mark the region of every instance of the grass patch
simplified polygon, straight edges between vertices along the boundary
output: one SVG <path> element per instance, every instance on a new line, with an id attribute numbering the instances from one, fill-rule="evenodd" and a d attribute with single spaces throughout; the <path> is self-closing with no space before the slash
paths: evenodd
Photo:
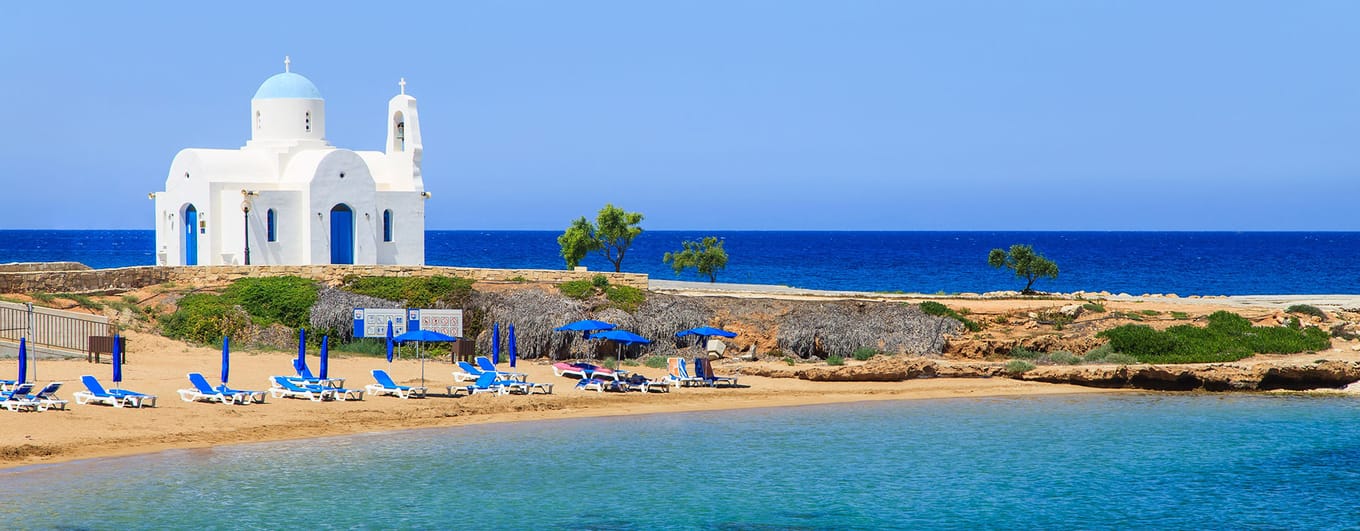
<path id="1" fill-rule="evenodd" d="M 31 294 L 33 299 L 37 300 L 44 303 L 51 303 L 58 297 L 54 294 L 41 292 Z"/>
<path id="2" fill-rule="evenodd" d="M 982 329 L 980 324 L 967 318 L 958 312 L 940 303 L 933 301 L 926 301 L 919 304 L 920 311 L 929 315 L 945 317 L 954 319 L 962 323 L 967 330 L 972 332 L 976 332 Z"/>
<path id="3" fill-rule="evenodd" d="M 314 281 L 294 276 L 244 278 L 237 280 L 223 292 L 222 296 L 228 303 L 240 305 L 258 324 L 265 325 L 279 323 L 291 328 L 305 326 L 308 322 L 311 307 L 316 301 L 318 288 Z"/>
<path id="4" fill-rule="evenodd" d="M 1108 356 L 1116 353 L 1112 345 L 1107 342 L 1087 352 L 1084 357 L 1084 360 L 1089 363 L 1100 363 L 1107 359 Z"/>
<path id="5" fill-rule="evenodd" d="M 330 343 L 330 347 L 332 351 L 365 356 L 382 357 L 386 357 L 386 343 L 385 338 L 357 338 L 352 341 L 347 343 L 339 342 Z"/>
<path id="6" fill-rule="evenodd" d="M 1009 357 L 1013 359 L 1030 360 L 1038 360 L 1042 353 L 1020 346 L 1014 346 L 1010 352 Z"/>
<path id="7" fill-rule="evenodd" d="M 1286 312 L 1291 313 L 1307 315 L 1319 318 L 1324 321 L 1328 319 L 1327 314 L 1322 310 L 1313 305 L 1303 304 L 1290 305 L 1286 310 Z"/>
<path id="8" fill-rule="evenodd" d="M 610 305 L 614 307 L 630 313 L 635 312 L 640 305 L 646 300 L 646 293 L 640 289 L 628 286 L 611 285 L 604 288 L 606 298 L 610 301 Z"/>
<path id="9" fill-rule="evenodd" d="M 589 280 L 577 280 L 564 282 L 558 285 L 558 289 L 561 294 L 569 298 L 580 300 L 584 300 L 589 298 L 595 294 L 595 288 Z"/>
<path id="10" fill-rule="evenodd" d="M 1154 310 L 1146 309 L 1148 310 L 1140 310 L 1139 313 L 1146 316 L 1156 316 L 1161 314 L 1161 312 Z"/>
<path id="11" fill-rule="evenodd" d="M 1190 319 L 1189 315 L 1185 312 L 1178 311 L 1174 311 L 1170 314 L 1173 319 L 1180 320 L 1188 320 Z"/>
<path id="12" fill-rule="evenodd" d="M 395 301 L 399 301 L 409 307 L 421 308 L 446 307 L 455 308 L 464 306 L 467 299 L 473 292 L 471 279 L 441 276 L 423 277 L 370 277 L 348 276 L 343 281 L 345 290 L 355 293 Z"/>
<path id="13" fill-rule="evenodd" d="M 236 335 L 250 325 L 250 316 L 239 306 L 217 294 L 188 294 L 179 300 L 177 310 L 164 318 L 161 322 L 162 331 L 169 337 L 201 344 L 207 344 L 219 341 L 224 337 Z"/>
<path id="14" fill-rule="evenodd" d="M 1036 365 L 1028 361 L 1020 360 L 1012 360 L 1005 365 L 1005 371 L 1012 376 L 1023 374 L 1035 369 Z"/>
<path id="15" fill-rule="evenodd" d="M 1042 358 L 1050 363 L 1060 365 L 1076 365 L 1082 363 L 1083 358 L 1068 351 L 1058 351 L 1048 353 Z"/>
<path id="16" fill-rule="evenodd" d="M 841 366 L 845 364 L 845 360 L 842 356 L 838 355 L 830 355 L 826 360 L 827 365 L 834 366 Z"/>
<path id="17" fill-rule="evenodd" d="M 1104 305 L 1100 303 L 1094 302 L 1088 302 L 1082 305 L 1082 307 L 1084 310 L 1095 313 L 1103 313 L 1107 311 Z"/>
<path id="18" fill-rule="evenodd" d="M 68 293 L 63 293 L 57 294 L 54 297 L 67 299 L 75 302 L 78 306 L 98 311 L 104 309 L 105 305 L 96 301 L 85 295 Z"/>
<path id="19" fill-rule="evenodd" d="M 790 356 L 786 356 L 782 359 L 786 364 L 790 366 L 795 366 L 796 362 L 794 358 Z"/>
<path id="20" fill-rule="evenodd" d="M 654 355 L 643 358 L 643 365 L 650 368 L 659 369 L 664 369 L 668 367 L 668 361 L 665 356 Z"/>
<path id="21" fill-rule="evenodd" d="M 1208 325 L 1202 328 L 1187 324 L 1174 326 L 1160 332 L 1144 325 L 1125 325 L 1101 332 L 1097 336 L 1109 339 L 1113 349 L 1145 363 L 1195 363 L 1236 361 L 1257 353 L 1293 353 L 1322 350 L 1331 347 L 1328 333 L 1313 327 L 1298 329 L 1290 327 L 1253 327 L 1247 319 L 1227 311 L 1218 311 L 1208 317 Z"/>
<path id="22" fill-rule="evenodd" d="M 866 361 L 874 357 L 877 353 L 876 349 L 866 347 L 862 347 L 855 350 L 852 355 L 853 358 L 858 361 Z"/>

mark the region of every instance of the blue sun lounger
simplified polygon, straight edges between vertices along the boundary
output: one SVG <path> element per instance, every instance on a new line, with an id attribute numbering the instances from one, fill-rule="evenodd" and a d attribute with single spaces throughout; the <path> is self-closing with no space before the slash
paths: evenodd
<path id="1" fill-rule="evenodd" d="M 121 408 L 125 406 L 138 407 L 155 407 L 156 396 L 121 389 L 106 390 L 93 375 L 83 375 L 81 379 L 87 390 L 73 393 L 77 404 L 83 405 L 93 403 L 101 403 Z"/>
<path id="2" fill-rule="evenodd" d="M 233 393 L 226 393 L 212 387 L 201 373 L 188 373 L 187 377 L 194 388 L 181 389 L 177 391 L 181 399 L 186 402 L 202 401 L 207 402 L 216 402 L 224 404 L 232 404 L 245 403 L 246 397 Z"/>
<path id="3" fill-rule="evenodd" d="M 28 409 L 36 409 L 36 405 L 32 402 L 32 398 L 28 394 L 33 390 L 34 384 L 30 383 L 22 383 L 14 386 L 10 391 L 6 392 L 0 393 L 0 406 L 11 411 L 22 411 Z"/>
<path id="4" fill-rule="evenodd" d="M 62 387 L 63 382 L 51 382 L 40 390 L 29 397 L 33 408 L 37 411 L 45 411 L 49 409 L 56 409 L 65 410 L 69 402 L 56 396 L 56 392 Z"/>
<path id="5" fill-rule="evenodd" d="M 489 372 L 498 374 L 500 380 L 507 380 L 524 381 L 527 377 L 526 373 L 502 371 L 496 368 L 495 364 L 488 358 L 484 356 L 477 356 L 475 360 L 477 364 L 477 368 L 484 372 Z"/>
<path id="6" fill-rule="evenodd" d="M 453 397 L 457 397 L 461 393 L 472 395 L 480 393 L 489 392 L 499 395 L 504 395 L 511 391 L 511 385 L 519 382 L 502 381 L 497 378 L 497 374 L 483 372 L 473 384 L 465 386 L 448 386 L 448 394 Z"/>
<path id="7" fill-rule="evenodd" d="M 374 369 L 371 373 L 377 383 L 367 385 L 365 389 L 369 395 L 393 395 L 403 399 L 407 399 L 411 397 L 422 398 L 426 396 L 427 388 L 423 387 L 419 387 L 405 386 L 396 384 L 387 372 L 381 369 Z"/>
<path id="8" fill-rule="evenodd" d="M 315 385 L 300 385 L 283 376 L 275 376 L 271 378 L 274 385 L 269 391 L 274 398 L 303 398 L 317 402 L 337 398 L 334 389 Z"/>

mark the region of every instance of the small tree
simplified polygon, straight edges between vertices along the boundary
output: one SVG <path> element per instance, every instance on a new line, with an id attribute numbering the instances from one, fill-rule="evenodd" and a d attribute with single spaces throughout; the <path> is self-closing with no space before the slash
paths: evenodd
<path id="1" fill-rule="evenodd" d="M 593 224 L 584 217 L 574 220 L 564 233 L 558 237 L 561 255 L 565 260 L 568 269 L 575 268 L 588 252 L 598 252 L 615 267 L 615 272 L 621 272 L 621 263 L 634 238 L 641 234 L 643 230 L 638 225 L 643 219 L 643 214 L 628 212 L 607 203 L 598 213 L 596 222 Z"/>
<path id="2" fill-rule="evenodd" d="M 701 275 L 707 275 L 711 282 L 716 282 L 716 273 L 724 269 L 728 261 L 728 257 L 723 247 L 724 241 L 712 236 L 703 238 L 700 242 L 690 241 L 683 241 L 683 251 L 664 253 L 663 262 L 670 264 L 677 275 L 687 268 L 693 268 Z"/>
<path id="3" fill-rule="evenodd" d="M 1005 267 L 1014 271 L 1016 277 L 1026 279 L 1027 283 L 1022 292 L 1028 294 L 1034 293 L 1032 287 L 1037 278 L 1049 278 L 1056 279 L 1059 273 L 1059 269 L 1056 263 L 1035 252 L 1030 245 L 1015 244 L 1007 251 L 999 248 L 991 250 L 988 256 L 988 264 L 995 268 Z"/>

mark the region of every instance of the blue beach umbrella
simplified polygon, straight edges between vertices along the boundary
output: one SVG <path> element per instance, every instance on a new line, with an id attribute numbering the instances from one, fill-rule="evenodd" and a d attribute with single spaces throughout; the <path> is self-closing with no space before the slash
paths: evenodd
<path id="1" fill-rule="evenodd" d="M 16 383 L 21 384 L 26 382 L 27 368 L 26 338 L 21 338 L 18 353 L 18 376 Z M 115 372 L 117 366 L 115 363 Z"/>
<path id="2" fill-rule="evenodd" d="M 228 384 L 230 361 L 229 337 L 224 337 L 222 346 L 221 369 L 220 378 L 222 385 Z"/>
<path id="3" fill-rule="evenodd" d="M 493 364 L 499 364 L 500 339 L 499 324 L 497 323 L 493 323 L 492 340 L 491 339 L 492 347 L 491 345 L 492 352 L 492 360 Z"/>
<path id="4" fill-rule="evenodd" d="M 700 344 L 706 349 L 709 336 L 715 336 L 729 338 L 737 337 L 737 333 L 718 328 L 706 326 L 702 326 L 675 333 L 677 338 L 692 335 L 700 337 Z"/>
<path id="5" fill-rule="evenodd" d="M 517 357 L 516 340 L 515 336 L 514 325 L 510 324 L 508 327 L 508 346 L 509 364 L 512 369 L 516 366 Z"/>
<path id="6" fill-rule="evenodd" d="M 391 320 L 387 321 L 386 338 L 386 356 L 389 366 L 393 360 L 393 348 L 394 344 L 393 333 L 393 324 Z"/>
<path id="7" fill-rule="evenodd" d="M 306 367 L 305 356 L 306 352 L 305 339 L 305 329 L 299 328 L 299 338 L 298 355 L 295 364 L 295 368 L 299 371 L 301 371 L 303 367 Z"/>
<path id="8" fill-rule="evenodd" d="M 455 342 L 459 339 L 438 332 L 427 330 L 416 330 L 407 332 L 395 337 L 395 341 L 403 343 L 416 341 L 418 350 L 418 356 L 421 362 L 421 385 L 425 386 L 424 365 L 424 359 L 421 353 L 421 347 L 424 342 Z"/>
<path id="9" fill-rule="evenodd" d="M 319 374 L 319 378 L 324 379 L 328 379 L 328 336 L 323 335 L 320 351 Z"/>
<path id="10" fill-rule="evenodd" d="M 117 335 L 115 335 L 112 349 L 113 379 L 115 389 L 119 387 L 116 385 L 122 381 L 122 359 L 121 338 Z M 21 364 L 24 357 L 21 352 Z"/>
<path id="11" fill-rule="evenodd" d="M 582 339 L 589 339 L 591 331 L 612 330 L 617 326 L 607 322 L 595 320 L 579 320 L 559 327 L 554 329 L 554 331 L 577 331 L 582 332 Z M 553 354 L 555 360 L 556 351 L 554 349 Z"/>
<path id="12" fill-rule="evenodd" d="M 616 356 L 616 364 L 621 360 L 621 353 L 624 345 L 639 344 L 649 344 L 651 341 L 634 333 L 624 330 L 609 330 L 588 335 L 588 339 L 595 340 L 607 340 L 616 342 L 619 346 L 619 355 Z"/>

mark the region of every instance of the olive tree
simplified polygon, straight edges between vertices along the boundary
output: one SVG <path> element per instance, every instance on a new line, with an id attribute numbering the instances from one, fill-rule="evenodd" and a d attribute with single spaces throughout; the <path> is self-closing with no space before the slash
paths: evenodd
<path id="1" fill-rule="evenodd" d="M 633 240 L 644 231 L 638 226 L 643 219 L 643 214 L 627 211 L 608 203 L 598 212 L 596 220 L 593 224 L 584 217 L 576 219 L 558 239 L 561 255 L 564 259 L 568 269 L 575 268 L 588 253 L 597 252 L 614 266 L 616 272 L 621 272 L 621 264 Z"/>
<path id="2" fill-rule="evenodd" d="M 1030 294 L 1034 293 L 1032 287 L 1035 281 L 1040 278 L 1047 278 L 1056 279 L 1059 273 L 1059 269 L 1056 263 L 1035 252 L 1030 245 L 1015 244 L 1011 246 L 1008 251 L 998 248 L 991 250 L 988 256 L 988 264 L 995 268 L 1005 267 L 1014 271 L 1016 277 L 1027 279 L 1027 284 L 1021 293 Z"/>
<path id="3" fill-rule="evenodd" d="M 729 258 L 723 247 L 724 241 L 714 237 L 704 237 L 700 242 L 690 241 L 682 242 L 683 250 L 675 252 L 666 252 L 663 257 L 663 262 L 670 264 L 677 275 L 687 268 L 693 268 L 701 275 L 707 275 L 711 282 L 716 282 L 716 273 L 724 269 Z"/>

